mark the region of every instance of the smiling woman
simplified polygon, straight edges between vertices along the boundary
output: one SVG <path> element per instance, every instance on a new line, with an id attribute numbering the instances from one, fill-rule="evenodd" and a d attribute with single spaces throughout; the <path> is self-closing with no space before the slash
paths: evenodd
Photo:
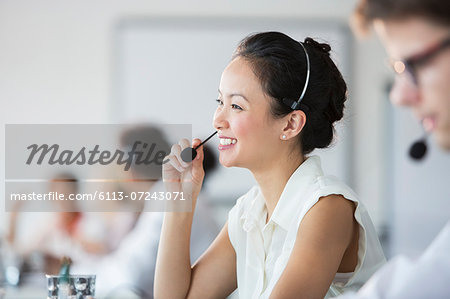
<path id="1" fill-rule="evenodd" d="M 189 260 L 190 229 L 193 213 L 166 213 L 161 236 L 155 280 L 155 295 L 159 298 L 224 298 L 237 288 L 241 298 L 309 298 L 330 297 L 348 290 L 358 289 L 385 260 L 372 223 L 364 207 L 352 190 L 336 178 L 323 174 L 319 157 L 307 155 L 317 148 L 326 148 L 334 137 L 334 123 L 342 118 L 347 89 L 341 74 L 330 57 L 330 46 L 306 37 L 305 42 L 299 42 L 279 32 L 266 32 L 249 36 L 241 42 L 221 77 L 218 102 L 213 124 L 220 138 L 220 163 L 226 167 L 242 167 L 250 170 L 258 184 L 237 200 L 229 214 L 228 221 L 215 241 L 199 260 L 192 267 Z M 199 154 L 192 164 L 185 163 L 180 157 L 181 150 L 190 146 L 189 140 L 182 140 L 171 149 L 170 162 L 163 166 L 163 177 L 172 191 L 184 191 L 188 180 L 194 205 L 204 177 L 202 166 L 203 153 L 200 146 Z M 194 139 L 192 146 L 199 144 L 200 140 Z"/>

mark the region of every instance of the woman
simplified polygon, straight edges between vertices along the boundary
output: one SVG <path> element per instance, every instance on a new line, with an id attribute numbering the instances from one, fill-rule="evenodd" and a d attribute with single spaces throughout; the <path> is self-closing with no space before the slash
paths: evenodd
<path id="1" fill-rule="evenodd" d="M 190 229 L 194 213 L 166 213 L 159 248 L 155 280 L 155 298 L 226 298 L 237 286 L 240 298 L 321 298 L 339 294 L 348 289 L 357 289 L 385 260 L 369 216 L 350 188 L 335 178 L 323 174 L 318 156 L 305 156 L 316 148 L 326 148 L 333 139 L 333 123 L 342 118 L 347 89 L 344 80 L 329 55 L 330 47 L 326 44 L 320 44 L 309 37 L 301 44 L 280 32 L 267 32 L 249 36 L 241 42 L 221 77 L 218 105 L 213 122 L 220 139 L 220 163 L 226 167 L 244 167 L 251 171 L 258 184 L 240 198 L 230 212 L 227 222 L 212 245 L 192 267 L 189 258 Z M 201 148 L 191 166 L 180 159 L 180 151 L 191 144 L 183 139 L 179 144 L 173 146 L 169 156 L 170 162 L 164 165 L 163 178 L 169 191 L 191 191 L 194 208 L 203 177 Z M 199 145 L 200 140 L 194 139 L 193 146 Z"/>

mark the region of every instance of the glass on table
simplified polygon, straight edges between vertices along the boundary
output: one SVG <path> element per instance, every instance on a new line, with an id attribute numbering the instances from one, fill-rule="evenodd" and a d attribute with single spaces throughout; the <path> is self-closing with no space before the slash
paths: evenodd
<path id="1" fill-rule="evenodd" d="M 46 275 L 47 279 L 47 288 L 48 292 L 47 299 L 95 299 L 95 283 L 96 275 L 71 275 L 67 276 L 61 275 Z"/>

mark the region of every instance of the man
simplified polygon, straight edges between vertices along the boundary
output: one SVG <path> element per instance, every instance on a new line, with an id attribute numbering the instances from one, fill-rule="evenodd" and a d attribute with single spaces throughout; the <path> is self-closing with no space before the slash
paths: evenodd
<path id="1" fill-rule="evenodd" d="M 394 59 L 393 66 L 397 76 L 390 96 L 393 103 L 409 107 L 428 132 L 433 134 L 439 146 L 450 153 L 450 1 L 440 0 L 361 0 L 356 9 L 354 23 L 358 29 L 365 31 L 372 26 L 382 41 L 390 57 Z M 416 260 L 410 260 L 405 257 L 396 257 L 380 270 L 355 294 L 346 294 L 344 298 L 450 298 L 450 220 L 425 252 Z"/>

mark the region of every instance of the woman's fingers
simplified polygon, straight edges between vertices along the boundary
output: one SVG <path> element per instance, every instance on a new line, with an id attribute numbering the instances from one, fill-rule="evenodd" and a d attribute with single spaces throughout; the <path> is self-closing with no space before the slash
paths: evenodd
<path id="1" fill-rule="evenodd" d="M 183 138 L 183 139 L 180 140 L 178 144 L 180 145 L 182 150 L 183 150 L 188 147 L 191 147 L 190 143 L 188 139 Z"/>
<path id="2" fill-rule="evenodd" d="M 169 187 L 170 190 L 175 189 L 179 189 L 190 194 L 191 198 L 196 198 L 200 191 L 204 176 L 203 163 L 203 148 L 201 147 L 197 149 L 197 158 L 188 163 L 183 161 L 181 158 L 181 154 L 184 149 L 197 146 L 202 142 L 198 139 L 193 139 L 192 144 L 186 139 L 182 139 L 176 144 L 172 146 L 170 154 L 165 159 L 170 161 L 163 167 L 163 179 L 167 186 L 170 182 L 176 182 L 180 185 Z"/>
<path id="3" fill-rule="evenodd" d="M 196 158 L 192 161 L 192 174 L 193 178 L 199 179 L 201 182 L 203 179 L 204 174 L 203 163 L 203 157 L 204 155 L 203 150 L 203 146 L 202 146 L 197 149 L 197 154 Z M 196 146 L 201 143 L 201 139 L 194 139 L 193 142 L 193 147 L 197 147 Z"/>
<path id="4" fill-rule="evenodd" d="M 201 140 L 197 138 L 196 138 L 194 139 L 193 139 L 192 143 L 192 147 L 194 148 L 200 144 L 201 142 Z"/>
<path id="5" fill-rule="evenodd" d="M 190 147 L 194 148 L 200 144 L 202 140 L 195 138 L 197 139 L 193 139 L 192 145 L 187 139 L 181 139 L 178 143 L 173 145 L 170 153 L 167 157 L 169 160 L 171 165 L 179 172 L 183 172 L 191 166 L 191 162 L 188 163 L 182 160 L 181 156 L 181 152 L 185 149 Z M 202 165 L 203 161 L 203 147 L 199 147 L 197 150 L 197 154 L 196 158 L 192 162 L 192 167 L 196 168 L 195 173 L 200 176 L 202 176 L 203 169 Z"/>
<path id="6" fill-rule="evenodd" d="M 185 162 L 183 161 L 181 157 L 181 153 L 184 148 L 179 144 L 174 144 L 172 147 L 171 152 L 177 159 L 178 162 L 183 168 L 187 168 L 189 165 Z"/>
<path id="7" fill-rule="evenodd" d="M 200 161 L 204 160 L 203 159 L 203 146 L 201 146 L 195 151 L 197 151 L 197 155 L 193 162 L 201 160 Z M 201 142 L 201 140 L 197 138 L 194 138 L 192 144 L 193 144 L 193 148 L 197 147 Z"/>
<path id="8" fill-rule="evenodd" d="M 181 165 L 177 158 L 174 154 L 170 154 L 170 155 L 166 157 L 169 159 L 169 164 L 179 172 L 183 172 L 184 170 L 183 166 L 181 166 Z"/>
<path id="9" fill-rule="evenodd" d="M 181 156 L 181 152 L 186 148 L 186 143 L 181 141 L 179 143 L 172 146 L 171 153 L 175 156 L 177 160 L 179 165 L 180 165 L 184 168 L 188 168 L 189 166 L 189 164 L 182 160 Z"/>

